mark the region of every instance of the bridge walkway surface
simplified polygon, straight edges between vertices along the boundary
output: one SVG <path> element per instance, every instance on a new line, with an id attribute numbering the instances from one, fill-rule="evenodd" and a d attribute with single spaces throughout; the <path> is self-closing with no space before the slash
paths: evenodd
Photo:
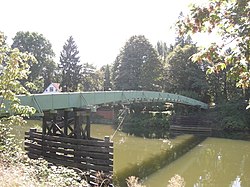
<path id="1" fill-rule="evenodd" d="M 199 107 L 202 109 L 208 109 L 208 105 L 200 101 L 190 98 L 181 95 L 169 93 L 148 91 L 97 91 L 93 92 L 71 92 L 52 94 L 41 94 L 21 95 L 17 96 L 20 100 L 22 105 L 27 105 L 36 108 L 36 115 L 44 116 L 44 111 L 64 109 L 78 108 L 93 109 L 97 106 L 104 104 L 130 103 L 135 102 L 160 102 L 179 103 L 184 105 L 195 106 Z M 8 101 L 4 101 L 6 107 L 5 111 L 1 110 L 1 113 L 8 112 Z"/>

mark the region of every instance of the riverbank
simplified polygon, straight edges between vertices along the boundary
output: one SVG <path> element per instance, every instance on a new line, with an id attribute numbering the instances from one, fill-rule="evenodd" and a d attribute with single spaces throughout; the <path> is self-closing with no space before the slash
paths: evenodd
<path id="1" fill-rule="evenodd" d="M 19 157 L 19 161 L 11 162 L 7 163 L 7 162 L 0 161 L 0 187 L 28 187 L 26 186 L 38 187 L 47 186 L 45 187 L 59 186 L 64 187 L 73 186 L 90 187 L 88 183 L 83 179 L 81 175 L 77 173 L 72 169 L 61 167 L 53 166 L 48 168 L 49 164 L 46 161 L 41 159 L 39 160 L 30 160 L 24 156 L 21 160 Z M 17 159 L 15 156 L 13 159 Z"/>
<path id="2" fill-rule="evenodd" d="M 8 136 L 5 137 L 5 142 L 1 141 L 0 144 L 0 186 L 3 187 L 14 187 L 12 186 L 21 187 L 32 186 L 37 187 L 46 186 L 50 187 L 55 186 L 60 186 L 64 187 L 71 186 L 77 186 L 88 187 L 88 183 L 86 181 L 82 176 L 81 173 L 78 173 L 72 169 L 67 168 L 59 166 L 53 166 L 43 159 L 38 159 L 34 160 L 29 158 L 16 142 L 17 142 L 8 132 Z"/>
<path id="3" fill-rule="evenodd" d="M 173 140 L 163 139 L 148 139 L 144 137 L 139 137 L 128 135 L 122 132 L 118 131 L 113 139 L 114 143 L 114 168 L 115 172 L 121 172 L 120 176 L 125 175 L 119 180 L 123 181 L 123 184 L 126 185 L 126 178 L 132 175 L 142 178 L 151 178 L 151 173 L 156 174 L 160 168 L 168 164 L 160 162 L 168 161 L 164 155 L 164 150 L 165 150 L 172 145 L 178 142 L 178 138 Z M 109 125 L 97 124 L 93 124 L 91 129 L 91 133 L 94 137 L 101 138 L 107 135 L 111 136 L 114 132 L 113 126 Z M 41 121 L 28 121 L 27 126 L 22 126 L 15 129 L 19 138 L 24 139 L 18 135 L 24 135 L 24 132 L 29 130 L 30 127 L 34 127 L 34 125 L 39 128 L 41 128 Z M 184 146 L 178 151 L 185 151 L 185 147 L 187 154 L 191 153 L 193 149 Z M 129 168 L 133 170 L 137 166 L 143 169 L 135 169 L 134 172 L 130 172 Z M 172 156 L 177 154 L 175 149 Z M 200 147 L 200 142 L 198 145 L 193 147 Z M 165 181 L 165 185 L 167 185 L 169 181 Z M 178 178 L 183 177 L 180 172 L 180 177 L 176 177 Z M 171 164 L 173 160 L 170 159 Z M 148 171 L 145 170 L 149 167 Z M 181 153 L 179 156 L 184 154 Z M 183 167 L 186 166 L 184 163 Z M 148 172 L 151 170 L 152 172 Z M 129 169 L 126 171 L 124 170 Z"/>

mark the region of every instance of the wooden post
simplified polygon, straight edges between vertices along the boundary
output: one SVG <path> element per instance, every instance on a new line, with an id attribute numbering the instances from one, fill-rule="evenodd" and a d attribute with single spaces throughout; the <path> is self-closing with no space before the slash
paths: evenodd
<path id="1" fill-rule="evenodd" d="M 45 111 L 44 113 L 42 127 L 42 134 L 45 135 L 46 134 L 47 124 L 47 114 Z"/>
<path id="2" fill-rule="evenodd" d="M 67 137 L 68 135 L 68 118 L 69 114 L 68 116 L 68 111 L 64 111 L 64 133 Z"/>
<path id="3" fill-rule="evenodd" d="M 80 112 L 79 111 L 75 111 L 74 118 L 75 118 L 74 129 L 75 138 L 78 139 L 82 138 L 81 137 L 80 126 Z"/>
<path id="4" fill-rule="evenodd" d="M 56 127 L 54 124 L 55 123 L 56 125 L 57 121 L 57 115 L 53 113 L 53 124 L 52 122 L 53 128 L 53 135 L 56 135 L 57 128 Z"/>
<path id="5" fill-rule="evenodd" d="M 33 132 L 37 132 L 37 129 L 35 128 L 30 128 L 30 132 L 32 133 Z"/>
<path id="6" fill-rule="evenodd" d="M 49 116 L 48 117 L 49 113 L 48 112 L 44 112 L 43 120 L 42 129 L 42 146 L 41 144 L 42 148 L 42 156 L 46 155 L 45 154 L 44 147 L 44 141 L 45 143 L 44 136 L 49 133 L 46 132 L 48 127 L 47 124 L 47 120 Z"/>
<path id="7" fill-rule="evenodd" d="M 86 112 L 86 127 L 87 139 L 90 139 L 91 135 L 90 134 L 90 124 L 91 126 L 90 119 L 91 112 L 92 111 L 88 110 Z"/>
<path id="8" fill-rule="evenodd" d="M 110 141 L 110 137 L 109 136 L 105 136 L 104 138 L 104 142 L 107 143 L 111 142 Z"/>

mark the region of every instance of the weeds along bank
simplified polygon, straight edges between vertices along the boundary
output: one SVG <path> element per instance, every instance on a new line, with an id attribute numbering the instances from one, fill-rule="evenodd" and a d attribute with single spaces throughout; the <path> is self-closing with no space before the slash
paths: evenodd
<path id="1" fill-rule="evenodd" d="M 51 166 L 53 167 L 48 167 L 48 163 L 43 159 L 37 160 L 31 160 L 27 158 L 23 157 L 18 163 L 0 163 L 0 186 L 6 187 L 19 186 L 33 186 L 37 187 L 44 186 L 85 186 L 85 187 L 89 186 L 87 182 L 83 180 L 81 176 L 72 169 L 61 167 Z"/>
<path id="2" fill-rule="evenodd" d="M 88 183 L 84 179 L 84 173 L 78 173 L 72 169 L 64 168 L 66 167 L 49 166 L 49 163 L 43 159 L 36 159 L 38 160 L 29 159 L 25 153 L 21 149 L 17 144 L 14 138 L 10 133 L 10 128 L 9 124 L 5 123 L 5 124 L 0 123 L 0 182 L 0 186 L 4 187 L 23 186 L 23 187 L 30 186 L 40 187 L 41 186 L 61 186 L 65 187 L 70 186 L 77 186 L 88 187 Z"/>

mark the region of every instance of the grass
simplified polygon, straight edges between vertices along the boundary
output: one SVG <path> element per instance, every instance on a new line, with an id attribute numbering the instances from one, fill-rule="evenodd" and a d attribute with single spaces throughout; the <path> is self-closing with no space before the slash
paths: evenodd
<path id="1" fill-rule="evenodd" d="M 17 166 L 9 166 L 7 167 L 2 164 L 0 166 L 0 186 L 5 187 L 17 187 L 34 186 L 34 187 L 38 186 L 37 183 L 37 182 L 30 178 L 31 177 L 24 172 L 24 168 Z"/>
<path id="2" fill-rule="evenodd" d="M 15 158 L 19 161 L 13 161 L 7 162 L 0 160 L 0 186 L 3 187 L 51 187 L 60 186 L 65 187 L 70 186 L 89 187 L 88 183 L 77 173 L 74 170 L 63 167 L 57 166 L 48 167 L 48 163 L 42 159 L 34 160 L 30 159 L 25 155 L 21 154 L 19 158 Z"/>

